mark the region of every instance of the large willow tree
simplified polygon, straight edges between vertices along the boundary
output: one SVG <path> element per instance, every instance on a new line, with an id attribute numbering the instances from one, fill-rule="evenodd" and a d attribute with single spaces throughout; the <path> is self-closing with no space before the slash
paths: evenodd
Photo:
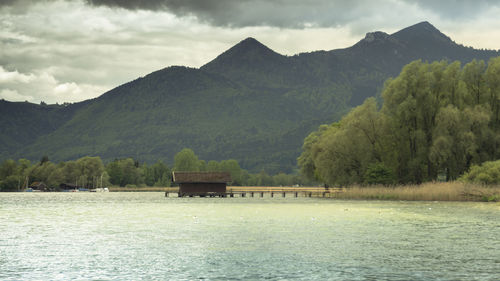
<path id="1" fill-rule="evenodd" d="M 302 172 L 305 176 L 331 184 L 347 184 L 372 182 L 377 173 L 385 175 L 383 182 L 387 183 L 388 175 L 396 183 L 419 183 L 436 179 L 439 174 L 444 174 L 449 179 L 455 179 L 469 169 L 471 165 L 500 158 L 500 58 L 493 58 L 487 65 L 482 61 L 473 61 L 461 68 L 459 61 L 449 64 L 445 61 L 430 63 L 415 61 L 405 66 L 399 76 L 386 82 L 382 95 L 384 104 L 380 109 L 374 98 L 367 99 L 362 105 L 355 108 L 337 123 L 327 126 L 323 125 L 305 139 L 302 155 L 297 159 Z"/>

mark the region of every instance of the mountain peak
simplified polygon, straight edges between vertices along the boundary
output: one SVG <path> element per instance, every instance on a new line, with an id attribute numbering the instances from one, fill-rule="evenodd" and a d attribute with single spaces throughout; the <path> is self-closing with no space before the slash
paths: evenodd
<path id="1" fill-rule="evenodd" d="M 432 41 L 439 41 L 442 43 L 449 43 L 453 41 L 450 38 L 444 34 L 427 21 L 424 21 L 411 26 L 410 26 L 392 34 L 391 37 L 401 41 L 410 42 L 421 40 Z"/>
<path id="2" fill-rule="evenodd" d="M 366 41 L 367 42 L 372 42 L 378 40 L 384 40 L 388 38 L 389 36 L 389 34 L 379 31 L 375 31 L 377 32 L 372 32 L 366 33 L 366 35 L 364 39 L 362 39 Z"/>
<path id="3" fill-rule="evenodd" d="M 410 31 L 414 32 L 418 31 L 421 32 L 425 32 L 433 34 L 440 34 L 444 35 L 435 27 L 430 23 L 427 21 L 423 21 L 419 23 L 418 23 L 401 30 L 402 31 Z"/>
<path id="4" fill-rule="evenodd" d="M 260 45 L 264 46 L 263 44 L 254 38 L 252 37 L 248 37 L 243 40 L 239 42 L 241 43 L 238 44 L 253 45 Z"/>
<path id="5" fill-rule="evenodd" d="M 424 21 L 420 22 L 409 27 L 415 27 L 428 29 L 432 29 L 437 30 L 432 24 L 427 21 Z"/>
<path id="6" fill-rule="evenodd" d="M 222 54 L 222 55 L 226 54 L 237 55 L 241 56 L 242 55 L 246 55 L 251 52 L 253 56 L 257 54 L 261 55 L 272 54 L 278 54 L 254 38 L 250 37 L 248 37 L 235 45 Z"/>
<path id="7" fill-rule="evenodd" d="M 264 63 L 280 60 L 284 57 L 269 48 L 257 40 L 251 37 L 248 37 L 224 52 L 213 60 L 202 67 L 202 69 L 214 71 L 216 67 L 217 69 L 229 67 L 233 68 L 235 66 L 240 67 L 244 65 L 249 66 L 251 65 L 258 66 Z"/>

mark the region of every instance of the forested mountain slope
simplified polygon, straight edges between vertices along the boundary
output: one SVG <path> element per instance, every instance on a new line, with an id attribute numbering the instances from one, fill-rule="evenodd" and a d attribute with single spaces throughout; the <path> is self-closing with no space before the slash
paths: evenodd
<path id="1" fill-rule="evenodd" d="M 85 155 L 97 155 L 106 160 L 123 157 L 133 157 L 141 161 L 170 160 L 175 153 L 186 147 L 193 149 L 200 158 L 208 160 L 237 159 L 242 167 L 255 172 L 264 169 L 271 173 L 282 171 L 289 172 L 294 168 L 305 136 L 320 124 L 336 121 L 353 106 L 361 104 L 366 97 L 375 96 L 379 93 L 386 79 L 397 75 L 403 66 L 413 60 L 459 60 L 465 63 L 473 59 L 488 59 L 500 54 L 496 51 L 477 50 L 458 45 L 426 21 L 390 35 L 382 32 L 368 33 L 364 39 L 350 48 L 328 51 L 319 51 L 284 57 L 250 37 L 242 41 L 199 69 L 180 67 L 169 67 L 122 85 L 95 99 L 63 107 L 1 102 L 0 157 L 39 159 L 45 153 L 54 161 L 75 159 Z"/>

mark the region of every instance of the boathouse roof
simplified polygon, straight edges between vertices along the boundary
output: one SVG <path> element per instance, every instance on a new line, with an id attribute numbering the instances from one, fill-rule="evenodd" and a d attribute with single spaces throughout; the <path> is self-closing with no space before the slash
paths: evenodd
<path id="1" fill-rule="evenodd" d="M 173 181 L 176 183 L 227 183 L 232 181 L 231 177 L 229 172 L 189 172 L 177 171 L 173 173 Z"/>

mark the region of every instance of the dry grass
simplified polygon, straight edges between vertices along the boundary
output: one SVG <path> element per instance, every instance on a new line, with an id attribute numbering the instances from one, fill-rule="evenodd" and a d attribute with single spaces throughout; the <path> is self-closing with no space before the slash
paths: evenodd
<path id="1" fill-rule="evenodd" d="M 489 186 L 469 184 L 458 182 L 448 182 L 444 183 L 436 182 L 432 182 L 419 185 L 413 185 L 390 187 L 377 186 L 365 187 L 355 186 L 347 188 L 342 192 L 334 194 L 334 198 L 345 199 L 359 199 L 392 200 L 419 201 L 500 201 L 500 186 Z"/>

